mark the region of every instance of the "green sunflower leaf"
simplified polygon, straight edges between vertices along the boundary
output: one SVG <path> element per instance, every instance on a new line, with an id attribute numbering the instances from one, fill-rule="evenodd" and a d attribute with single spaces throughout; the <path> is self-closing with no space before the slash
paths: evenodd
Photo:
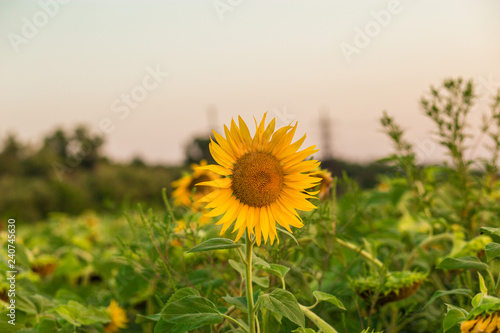
<path id="1" fill-rule="evenodd" d="M 468 298 L 472 298 L 473 293 L 471 290 L 467 289 L 455 289 L 451 290 L 437 290 L 425 305 L 424 308 L 425 308 L 434 302 L 436 299 L 445 295 L 453 295 L 451 294 L 460 295 L 464 295 L 470 297 Z"/>
<path id="2" fill-rule="evenodd" d="M 289 319 L 289 320 L 302 327 L 306 326 L 305 325 L 305 317 L 294 295 L 286 290 L 281 289 L 277 289 L 269 294 L 264 294 L 259 297 L 262 306 Z"/>
<path id="3" fill-rule="evenodd" d="M 347 310 L 346 309 L 342 302 L 336 297 L 327 293 L 326 293 L 319 291 L 314 291 L 313 294 L 316 299 L 318 302 L 325 301 L 330 303 L 334 305 L 343 310 Z"/>
<path id="4" fill-rule="evenodd" d="M 481 227 L 480 230 L 482 234 L 485 234 L 491 236 L 494 241 L 499 242 L 500 242 L 500 228 L 485 227 Z"/>
<path id="5" fill-rule="evenodd" d="M 209 300 L 199 296 L 191 295 L 165 305 L 161 313 L 161 317 L 168 323 L 183 325 L 185 324 L 198 327 L 206 325 L 214 325 L 222 322 L 223 318 L 215 305 Z"/>
<path id="6" fill-rule="evenodd" d="M 248 312 L 247 303 L 247 298 L 245 297 L 238 297 L 226 296 L 222 298 L 229 304 L 233 305 L 240 310 L 246 313 Z"/>
<path id="7" fill-rule="evenodd" d="M 441 269 L 469 269 L 486 270 L 490 267 L 488 265 L 480 261 L 477 257 L 468 256 L 460 258 L 457 259 L 448 257 L 443 260 L 440 264 L 438 264 L 436 268 Z"/>
<path id="8" fill-rule="evenodd" d="M 498 243 L 488 243 L 485 248 L 485 251 L 487 259 L 488 262 L 497 257 L 500 256 L 500 244 Z"/>
<path id="9" fill-rule="evenodd" d="M 195 289 L 189 287 L 185 287 L 185 288 L 178 289 L 168 300 L 166 304 L 168 305 L 169 304 L 173 302 L 175 302 L 182 299 L 183 298 L 189 296 L 200 296 L 199 292 Z"/>
<path id="10" fill-rule="evenodd" d="M 241 244 L 237 244 L 232 240 L 225 238 L 212 238 L 196 246 L 188 251 L 186 252 L 189 253 L 218 250 L 224 249 L 228 249 L 240 247 L 243 245 Z"/>
<path id="11" fill-rule="evenodd" d="M 447 332 L 465 319 L 468 313 L 464 310 L 455 306 L 449 304 L 445 304 L 447 305 L 447 313 L 443 321 L 443 333 Z"/>

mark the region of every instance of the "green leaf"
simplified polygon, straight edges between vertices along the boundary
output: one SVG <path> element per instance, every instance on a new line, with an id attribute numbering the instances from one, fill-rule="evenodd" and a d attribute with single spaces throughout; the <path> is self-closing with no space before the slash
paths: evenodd
<path id="1" fill-rule="evenodd" d="M 252 274 L 252 282 L 264 288 L 268 288 L 269 286 L 269 278 L 267 277 L 259 277 Z M 231 260 L 228 260 L 229 264 L 240 274 L 243 279 L 245 279 L 245 267 L 244 265 L 240 263 L 230 259 Z"/>
<path id="2" fill-rule="evenodd" d="M 487 259 L 488 262 L 497 257 L 500 256 L 500 244 L 496 243 L 488 243 L 485 247 L 485 251 Z"/>
<path id="3" fill-rule="evenodd" d="M 37 330 L 38 328 L 37 333 L 50 333 L 57 332 L 58 330 L 57 324 L 56 321 L 51 319 L 45 318 L 46 319 L 42 319 L 39 324 Z"/>
<path id="4" fill-rule="evenodd" d="M 253 265 L 259 268 L 263 267 L 264 268 L 270 268 L 270 264 L 266 261 L 255 255 L 255 253 L 252 253 L 252 261 Z"/>
<path id="5" fill-rule="evenodd" d="M 24 266 L 26 267 L 30 267 L 29 261 L 28 257 L 26 253 L 27 250 L 26 249 L 22 244 L 16 243 L 16 264 L 19 265 L 19 264 Z"/>
<path id="6" fill-rule="evenodd" d="M 161 318 L 160 318 L 154 328 L 154 333 L 171 333 L 173 328 L 177 325 L 174 324 L 168 323 L 166 321 Z"/>
<path id="7" fill-rule="evenodd" d="M 312 330 L 314 329 L 300 327 L 292 331 L 292 333 L 316 333 L 316 331 Z"/>
<path id="8" fill-rule="evenodd" d="M 482 275 L 478 272 L 477 272 L 479 279 L 479 284 L 481 293 L 482 293 L 487 296 L 488 290 L 485 284 L 485 281 Z"/>
<path id="9" fill-rule="evenodd" d="M 0 332 L 5 333 L 12 333 L 20 330 L 24 328 L 27 318 L 27 316 L 25 312 L 16 310 L 15 317 L 15 325 L 13 325 L 8 322 L 12 320 L 11 316 L 10 318 L 9 316 L 10 312 L 11 311 L 7 310 L 4 312 L 0 313 Z"/>
<path id="10" fill-rule="evenodd" d="M 243 278 L 245 278 L 245 269 L 244 265 L 231 259 L 228 260 L 228 261 L 231 267 L 235 269 L 242 277 Z"/>
<path id="11" fill-rule="evenodd" d="M 300 246 L 299 242 L 297 240 L 294 236 L 293 234 L 282 228 L 277 226 L 276 228 L 280 231 L 292 238 L 295 242 L 297 246 Z"/>
<path id="12" fill-rule="evenodd" d="M 443 291 L 445 290 L 440 290 L 436 291 L 430 299 L 425 305 L 424 308 L 425 308 L 434 302 L 436 299 L 445 295 L 449 295 L 453 294 L 460 295 L 464 295 L 469 297 L 472 298 L 473 293 L 471 290 L 467 289 L 452 289 L 454 290 Z"/>
<path id="13" fill-rule="evenodd" d="M 435 268 L 442 269 L 469 269 L 486 270 L 490 267 L 488 265 L 480 261 L 477 257 L 467 256 L 468 257 L 457 258 L 459 259 L 447 257 Z"/>
<path id="14" fill-rule="evenodd" d="M 186 252 L 188 253 L 208 251 L 226 249 L 236 248 L 242 246 L 242 244 L 237 244 L 233 242 L 235 241 L 225 238 L 212 238 L 196 246 L 188 251 Z"/>
<path id="15" fill-rule="evenodd" d="M 154 328 L 154 333 L 183 333 L 190 332 L 200 326 L 185 324 L 175 324 L 169 323 L 164 320 L 161 317 L 158 322 L 156 324 Z"/>
<path id="16" fill-rule="evenodd" d="M 198 296 L 191 295 L 170 303 L 168 304 L 162 309 L 161 316 L 166 322 L 176 324 L 184 324 L 195 325 L 198 327 L 205 325 L 212 325 L 221 323 L 223 319 L 216 306 L 212 302 L 205 298 Z"/>
<path id="17" fill-rule="evenodd" d="M 260 310 L 262 318 L 262 332 L 265 333 L 270 333 L 279 332 L 281 327 L 282 315 L 272 312 L 266 308 L 260 306 Z"/>
<path id="18" fill-rule="evenodd" d="M 258 277 L 254 275 L 252 278 L 252 282 L 264 288 L 268 288 L 270 284 L 269 279 L 268 277 Z"/>
<path id="19" fill-rule="evenodd" d="M 33 302 L 28 296 L 26 296 L 18 294 L 17 296 L 16 294 L 16 307 L 17 309 L 25 312 L 28 314 L 32 315 L 36 315 L 38 312 L 36 305 Z"/>
<path id="20" fill-rule="evenodd" d="M 255 266 L 267 272 L 278 276 L 282 278 L 289 272 L 290 268 L 287 267 L 282 265 L 276 264 L 270 264 L 269 267 L 266 267 L 260 266 L 256 264 Z"/>
<path id="21" fill-rule="evenodd" d="M 74 326 L 88 325 L 99 322 L 104 323 L 110 321 L 110 317 L 106 310 L 93 308 L 88 308 L 77 302 L 73 301 L 69 301 L 67 305 L 60 305 L 55 308 L 56 313 L 57 313 L 63 318 Z"/>
<path id="22" fill-rule="evenodd" d="M 34 294 L 36 295 L 31 295 L 30 298 L 33 303 L 36 307 L 37 308 L 37 312 L 40 314 L 54 307 L 54 302 L 48 298 L 38 294 Z"/>
<path id="23" fill-rule="evenodd" d="M 325 301 L 330 303 L 334 305 L 343 310 L 347 310 L 346 309 L 342 302 L 336 297 L 327 293 L 326 293 L 319 291 L 314 291 L 313 294 L 316 299 L 318 302 Z"/>
<path id="24" fill-rule="evenodd" d="M 233 305 L 239 309 L 240 310 L 246 313 L 248 312 L 247 303 L 247 297 L 236 297 L 226 296 L 222 298 L 229 304 Z"/>
<path id="25" fill-rule="evenodd" d="M 473 298 L 471 302 L 471 304 L 474 308 L 478 306 L 483 298 L 484 295 L 481 293 L 477 293 Z"/>
<path id="26" fill-rule="evenodd" d="M 500 228 L 485 227 L 481 227 L 480 230 L 482 234 L 485 234 L 491 236 L 494 241 L 499 242 L 500 242 Z"/>
<path id="27" fill-rule="evenodd" d="M 70 300 L 76 301 L 84 304 L 85 300 L 77 294 L 72 291 L 65 289 L 59 289 L 57 292 L 55 297 L 57 302 L 66 304 L 69 300 Z"/>
<path id="28" fill-rule="evenodd" d="M 262 306 L 289 319 L 289 320 L 302 327 L 306 326 L 305 325 L 305 318 L 303 313 L 294 295 L 287 291 L 282 289 L 277 289 L 269 294 L 264 294 L 259 297 Z"/>
<path id="29" fill-rule="evenodd" d="M 151 316 L 146 316 L 139 314 L 136 315 L 135 323 L 140 324 L 152 322 L 159 322 L 157 321 L 161 318 L 160 314 L 150 315 Z"/>
<path id="30" fill-rule="evenodd" d="M 200 296 L 199 292 L 195 289 L 189 287 L 185 287 L 185 288 L 178 289 L 168 300 L 166 304 L 168 305 L 169 304 L 173 302 L 175 302 L 182 299 L 183 298 L 189 296 Z"/>
<path id="31" fill-rule="evenodd" d="M 448 304 L 446 304 L 448 309 L 445 317 L 443 321 L 443 333 L 447 332 L 449 330 L 465 319 L 466 315 L 467 317 L 467 312 L 464 310 L 455 306 Z"/>
<path id="32" fill-rule="evenodd" d="M 81 307 L 74 307 L 73 304 L 70 305 L 71 302 L 77 303 L 73 301 L 69 301 L 68 305 L 60 305 L 55 308 L 56 313 L 57 313 L 70 324 L 77 327 L 81 326 L 81 323 L 77 320 L 79 319 L 79 315 L 78 310 L 82 308 L 83 308 L 83 311 L 87 310 L 82 305 L 78 303 Z"/>

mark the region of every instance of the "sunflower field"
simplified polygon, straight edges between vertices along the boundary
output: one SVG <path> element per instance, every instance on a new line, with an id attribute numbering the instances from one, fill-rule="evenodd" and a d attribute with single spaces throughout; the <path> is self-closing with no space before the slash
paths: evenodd
<path id="1" fill-rule="evenodd" d="M 42 222 L 27 226 L 13 218 L 1 222 L 0 332 L 64 332 L 245 333 L 474 332 L 500 332 L 500 188 L 498 162 L 500 151 L 500 93 L 492 98 L 479 134 L 471 138 L 468 118 L 478 99 L 472 82 L 451 78 L 424 96 L 420 103 L 425 115 L 435 124 L 435 144 L 447 153 L 446 163 L 439 165 L 418 165 L 418 152 L 397 121 L 387 113 L 382 114 L 379 124 L 394 146 L 394 153 L 383 160 L 397 172 L 379 175 L 377 187 L 365 190 L 345 174 L 336 178 L 315 159 L 316 147 L 302 147 L 305 137 L 298 122 L 281 127 L 267 114 L 255 115 L 253 127 L 238 115 L 210 138 L 210 152 L 215 162 L 200 161 L 172 184 L 173 194 L 158 193 L 165 207 L 153 209 L 144 204 L 119 216 L 88 211 L 78 216 L 54 213 Z M 480 159 L 467 158 L 478 145 L 487 145 L 489 155 Z"/>

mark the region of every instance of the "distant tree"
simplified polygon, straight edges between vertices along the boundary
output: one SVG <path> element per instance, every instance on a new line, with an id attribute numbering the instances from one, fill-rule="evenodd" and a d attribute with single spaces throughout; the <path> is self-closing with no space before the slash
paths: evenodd
<path id="1" fill-rule="evenodd" d="M 209 147 L 210 139 L 207 135 L 206 137 L 196 137 L 186 146 L 185 151 L 185 164 L 188 165 L 192 163 L 199 163 L 203 159 L 207 160 L 209 164 L 214 163 L 215 162 L 210 153 Z"/>
<path id="2" fill-rule="evenodd" d="M 100 157 L 100 151 L 104 143 L 103 137 L 98 135 L 91 135 L 88 128 L 85 126 L 81 125 L 76 128 L 68 143 L 67 150 L 68 158 L 72 159 L 74 163 L 77 162 L 78 166 L 87 169 L 94 169 Z"/>
<path id="3" fill-rule="evenodd" d="M 143 159 L 141 157 L 137 156 L 135 156 L 132 160 L 130 164 L 131 166 L 140 167 L 145 167 L 147 166 Z"/>
<path id="4" fill-rule="evenodd" d="M 53 133 L 49 135 L 44 138 L 44 148 L 52 150 L 62 161 L 66 160 L 68 153 L 68 149 L 69 139 L 67 134 L 62 129 L 58 128 Z"/>
<path id="5" fill-rule="evenodd" d="M 5 139 L 2 145 L 2 150 L 0 154 L 0 174 L 22 174 L 23 170 L 21 161 L 24 153 L 26 149 L 18 140 L 14 134 L 9 134 Z"/>

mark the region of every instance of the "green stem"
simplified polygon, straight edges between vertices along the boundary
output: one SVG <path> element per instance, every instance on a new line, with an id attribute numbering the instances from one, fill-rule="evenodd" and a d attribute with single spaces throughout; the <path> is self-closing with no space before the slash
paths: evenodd
<path id="1" fill-rule="evenodd" d="M 245 261 L 246 269 L 246 275 L 245 279 L 246 287 L 247 305 L 248 309 L 248 317 L 249 333 L 255 333 L 255 318 L 253 297 L 252 274 L 252 254 L 253 242 L 250 240 L 248 232 L 246 234 L 246 263 Z"/>
<path id="2" fill-rule="evenodd" d="M 300 304 L 299 305 L 303 313 L 319 328 L 321 332 L 326 333 L 339 333 L 321 318 L 318 316 L 316 314 L 306 307 Z"/>
<path id="3" fill-rule="evenodd" d="M 243 325 L 233 318 L 227 315 L 223 314 L 221 314 L 222 316 L 223 317 L 233 322 L 243 329 L 243 331 L 247 332 L 248 333 L 248 331 Z"/>
<path id="4" fill-rule="evenodd" d="M 364 250 L 360 249 L 360 247 L 356 245 L 340 239 L 336 238 L 337 243 L 347 249 L 357 252 L 366 259 L 367 259 L 377 266 L 379 267 L 377 268 L 383 269 L 384 267 L 383 263 L 379 260 L 371 255 L 371 254 Z"/>

